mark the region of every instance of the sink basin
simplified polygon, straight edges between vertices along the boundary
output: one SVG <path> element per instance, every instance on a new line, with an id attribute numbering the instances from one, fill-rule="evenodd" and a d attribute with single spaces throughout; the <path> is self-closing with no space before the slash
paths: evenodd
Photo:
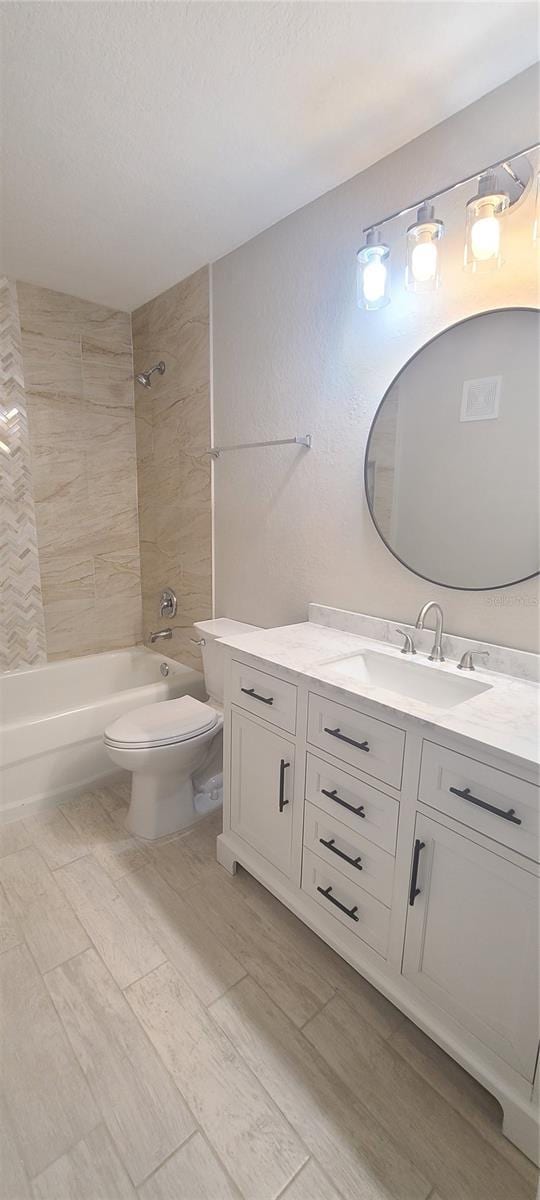
<path id="1" fill-rule="evenodd" d="M 432 707 L 446 709 L 454 707 L 490 689 L 491 685 L 460 675 L 454 675 L 440 669 L 434 664 L 429 666 L 387 654 L 368 650 L 324 665 L 329 682 L 335 678 L 336 682 L 347 680 L 392 692 L 424 703 Z"/>

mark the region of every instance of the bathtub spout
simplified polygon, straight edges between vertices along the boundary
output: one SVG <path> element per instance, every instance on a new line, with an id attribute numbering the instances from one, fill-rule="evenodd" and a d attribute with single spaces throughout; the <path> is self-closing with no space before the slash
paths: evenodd
<path id="1" fill-rule="evenodd" d="M 161 631 L 151 632 L 150 633 L 149 637 L 152 644 L 159 640 L 167 640 L 172 638 L 172 631 L 171 627 Z"/>

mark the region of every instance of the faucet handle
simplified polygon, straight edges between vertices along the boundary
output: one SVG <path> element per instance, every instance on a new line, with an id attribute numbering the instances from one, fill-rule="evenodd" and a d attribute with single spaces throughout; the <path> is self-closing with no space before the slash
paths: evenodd
<path id="1" fill-rule="evenodd" d="M 473 659 L 474 656 L 489 658 L 489 651 L 469 650 L 463 654 L 457 668 L 461 670 L 467 669 L 473 671 L 475 670 Z"/>
<path id="2" fill-rule="evenodd" d="M 404 645 L 401 651 L 402 654 L 416 654 L 416 650 L 412 636 L 407 632 L 401 629 L 396 628 L 396 633 L 400 634 L 405 640 Z"/>
<path id="3" fill-rule="evenodd" d="M 159 608 L 160 616 L 162 619 L 166 617 L 175 617 L 177 610 L 177 601 L 176 596 L 173 590 L 169 588 L 164 588 L 161 594 Z"/>

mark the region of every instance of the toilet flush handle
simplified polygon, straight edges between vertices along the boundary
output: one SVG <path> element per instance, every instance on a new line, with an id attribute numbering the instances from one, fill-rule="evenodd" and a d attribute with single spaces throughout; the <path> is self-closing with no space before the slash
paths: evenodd
<path id="1" fill-rule="evenodd" d="M 190 638 L 190 642 L 198 646 L 202 647 L 206 646 L 206 640 L 204 637 L 199 639 Z"/>

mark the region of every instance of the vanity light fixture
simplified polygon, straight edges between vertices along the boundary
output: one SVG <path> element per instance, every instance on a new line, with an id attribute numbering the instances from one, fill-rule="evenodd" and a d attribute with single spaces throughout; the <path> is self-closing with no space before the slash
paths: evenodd
<path id="1" fill-rule="evenodd" d="M 501 239 L 500 216 L 510 206 L 510 198 L 507 192 L 500 190 L 494 170 L 480 174 L 477 194 L 468 201 L 466 207 L 466 233 L 464 263 L 465 267 L 474 271 L 498 268 L 501 263 Z"/>
<path id="2" fill-rule="evenodd" d="M 456 180 L 435 192 L 364 226 L 365 243 L 357 253 L 357 302 L 359 307 L 369 310 L 381 308 L 390 302 L 390 244 L 381 238 L 382 227 L 416 212 L 416 220 L 407 228 L 407 261 L 405 284 L 408 291 L 421 293 L 435 290 L 440 284 L 439 242 L 445 231 L 444 223 L 435 217 L 433 203 L 443 197 L 476 181 L 478 191 L 466 204 L 466 240 L 464 258 L 464 267 L 473 272 L 496 268 L 501 264 L 501 218 L 509 210 L 513 210 L 528 195 L 533 179 L 533 167 L 528 155 L 540 151 L 540 142 L 521 149 L 510 158 L 503 159 L 468 176 Z M 536 212 L 533 235 L 535 241 L 540 241 L 540 172 L 536 176 Z"/>
<path id="3" fill-rule="evenodd" d="M 440 285 L 439 241 L 444 233 L 444 223 L 434 217 L 434 205 L 425 203 L 418 209 L 416 221 L 407 229 L 407 253 L 406 286 L 408 290 L 415 292 L 423 292 L 435 290 Z"/>
<path id="4" fill-rule="evenodd" d="M 366 244 L 357 251 L 357 300 L 358 306 L 369 310 L 382 308 L 390 302 L 390 282 L 389 263 L 390 249 L 388 245 L 380 240 L 380 234 L 378 230 L 368 229 L 366 233 Z"/>

